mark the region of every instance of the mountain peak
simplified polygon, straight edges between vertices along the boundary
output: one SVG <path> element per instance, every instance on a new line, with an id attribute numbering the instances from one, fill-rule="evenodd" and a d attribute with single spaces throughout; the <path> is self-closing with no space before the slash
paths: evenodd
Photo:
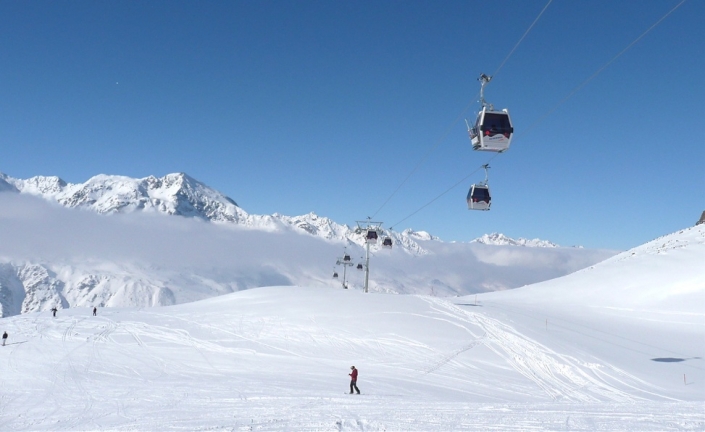
<path id="1" fill-rule="evenodd" d="M 545 247 L 552 248 L 559 247 L 558 245 L 546 240 L 534 239 L 531 240 L 522 238 L 514 239 L 507 236 L 501 233 L 492 233 L 490 234 L 486 234 L 471 241 L 471 243 L 480 243 L 490 245 L 505 245 L 531 247 Z"/>
<path id="2" fill-rule="evenodd" d="M 340 241 L 361 245 L 365 244 L 365 237 L 348 226 L 339 224 L 327 217 L 321 216 L 312 211 L 302 216 L 287 216 L 276 213 L 272 215 L 249 215 L 232 199 L 183 172 L 176 172 L 160 177 L 150 176 L 140 179 L 125 176 L 98 174 L 84 183 L 74 184 L 67 183 L 58 177 L 37 176 L 26 180 L 15 179 L 0 173 L 0 191 L 5 190 L 33 194 L 72 208 L 82 208 L 105 214 L 145 211 L 202 219 L 207 221 L 233 223 L 264 230 L 294 229 L 329 240 Z M 423 242 L 441 240 L 425 231 L 407 229 L 401 232 L 388 231 L 385 235 L 391 236 L 396 249 L 417 255 L 430 253 L 422 246 Z M 512 239 L 502 234 L 494 233 L 485 235 L 472 241 L 485 244 L 542 247 L 558 247 L 553 243 L 542 240 Z M 377 244 L 373 249 L 381 247 Z"/>

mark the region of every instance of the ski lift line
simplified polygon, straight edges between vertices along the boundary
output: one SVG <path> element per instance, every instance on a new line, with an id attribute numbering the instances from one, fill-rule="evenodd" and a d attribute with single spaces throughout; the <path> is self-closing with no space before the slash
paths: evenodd
<path id="1" fill-rule="evenodd" d="M 605 64 L 584 81 L 573 89 L 570 93 L 561 100 L 553 107 L 523 131 L 522 135 L 529 132 L 546 118 L 554 112 L 564 103 L 596 77 L 644 37 L 683 4 L 688 0 L 681 0 L 678 4 L 665 14 L 650 27 Z"/>
<path id="2" fill-rule="evenodd" d="M 519 135 L 522 136 L 530 131 L 570 98 L 621 56 L 640 40 L 644 37 L 683 4 L 688 0 L 682 0 L 658 20 L 650 27 L 621 51 L 600 68 L 581 84 L 576 87 L 555 106 L 527 128 Z M 410 218 L 458 186 L 471 176 L 480 170 L 480 167 L 462 179 L 430 201 L 398 222 L 391 225 L 394 226 Z M 499 153 L 489 159 L 487 163 L 491 162 Z"/>
<path id="3" fill-rule="evenodd" d="M 479 167 L 444 191 L 440 194 L 416 210 L 404 218 L 391 225 L 393 226 L 397 225 L 401 223 L 410 218 L 439 199 L 446 194 L 464 182 L 469 178 L 482 169 L 484 169 L 484 166 L 489 164 L 493 159 L 497 157 L 501 153 L 496 153 L 489 159 L 488 159 L 487 163 Z"/>
<path id="4" fill-rule="evenodd" d="M 409 179 L 425 162 L 441 143 L 445 141 L 450 132 L 461 119 L 464 118 L 466 112 L 475 102 L 480 93 L 478 93 L 462 111 L 458 117 L 451 124 L 432 148 L 428 151 L 407 176 L 384 202 L 375 212 L 372 216 L 374 218 L 388 203 Z M 547 3 L 529 27 L 524 33 L 505 58 L 492 76 L 497 74 L 503 67 L 538 21 L 553 0 L 548 0 Z"/>
<path id="5" fill-rule="evenodd" d="M 425 162 L 436 149 L 444 142 L 455 126 L 464 116 L 468 109 L 472 106 L 479 95 L 479 92 L 472 101 L 465 106 L 458 117 L 451 123 L 434 145 L 422 158 L 414 167 L 412 170 L 384 202 L 374 213 L 371 218 L 373 218 L 381 211 L 403 186 L 412 176 Z"/>
<path id="6" fill-rule="evenodd" d="M 496 70 L 492 75 L 494 78 L 499 72 L 528 34 L 539 20 L 543 14 L 552 2 L 554 0 L 549 0 L 542 10 L 522 36 Z"/>

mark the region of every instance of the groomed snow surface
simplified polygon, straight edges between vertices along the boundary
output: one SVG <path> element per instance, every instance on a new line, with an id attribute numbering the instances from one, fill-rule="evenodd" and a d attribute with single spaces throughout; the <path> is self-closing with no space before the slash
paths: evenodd
<path id="1" fill-rule="evenodd" d="M 252 289 L 188 304 L 140 309 L 100 308 L 95 318 L 89 309 L 60 310 L 56 318 L 46 311 L 1 319 L 0 330 L 9 332 L 8 345 L 0 348 L 0 430 L 94 430 L 139 431 L 180 430 L 446 431 L 623 430 L 632 431 L 705 430 L 705 225 L 662 238 L 566 277 L 514 290 L 455 298 L 414 295 L 366 294 L 356 290 L 289 286 Z M 347 395 L 350 365 L 358 367 L 361 395 Z"/>

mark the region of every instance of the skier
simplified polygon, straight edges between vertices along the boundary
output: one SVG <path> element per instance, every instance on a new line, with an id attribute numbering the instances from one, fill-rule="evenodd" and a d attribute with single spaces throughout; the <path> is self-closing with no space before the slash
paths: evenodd
<path id="1" fill-rule="evenodd" d="M 2 346 L 5 346 L 7 338 L 8 338 L 8 335 L 6 331 L 5 331 L 2 336 Z"/>
<path id="2" fill-rule="evenodd" d="M 93 316 L 96 316 L 97 312 L 97 308 L 95 306 L 93 309 Z"/>
<path id="3" fill-rule="evenodd" d="M 356 390 L 357 394 L 360 394 L 360 390 L 358 388 L 356 384 L 358 374 L 358 370 L 354 367 L 356 366 L 351 366 L 351 368 L 352 372 L 348 375 L 351 377 L 350 388 L 350 394 L 353 394 L 353 388 Z"/>
<path id="4" fill-rule="evenodd" d="M 53 307 L 51 310 L 53 314 L 53 317 L 57 317 L 56 316 L 57 311 L 58 311 L 56 307 Z"/>

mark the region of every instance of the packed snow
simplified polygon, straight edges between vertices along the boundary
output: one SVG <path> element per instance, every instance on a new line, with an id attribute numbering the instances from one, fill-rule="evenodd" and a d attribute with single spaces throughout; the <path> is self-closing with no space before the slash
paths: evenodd
<path id="1" fill-rule="evenodd" d="M 7 346 L 0 348 L 0 425 L 7 431 L 78 430 L 268 430 L 376 431 L 521 430 L 619 430 L 634 431 L 705 430 L 705 225 L 677 232 L 565 277 L 513 290 L 460 297 L 371 293 L 320 286 L 283 286 L 252 289 L 181 305 L 147 308 L 99 308 L 95 317 L 89 307 L 60 310 L 54 318 L 50 312 L 33 312 L 2 319 L 2 330 L 10 333 Z M 351 365 L 358 367 L 360 395 L 348 395 Z"/>

